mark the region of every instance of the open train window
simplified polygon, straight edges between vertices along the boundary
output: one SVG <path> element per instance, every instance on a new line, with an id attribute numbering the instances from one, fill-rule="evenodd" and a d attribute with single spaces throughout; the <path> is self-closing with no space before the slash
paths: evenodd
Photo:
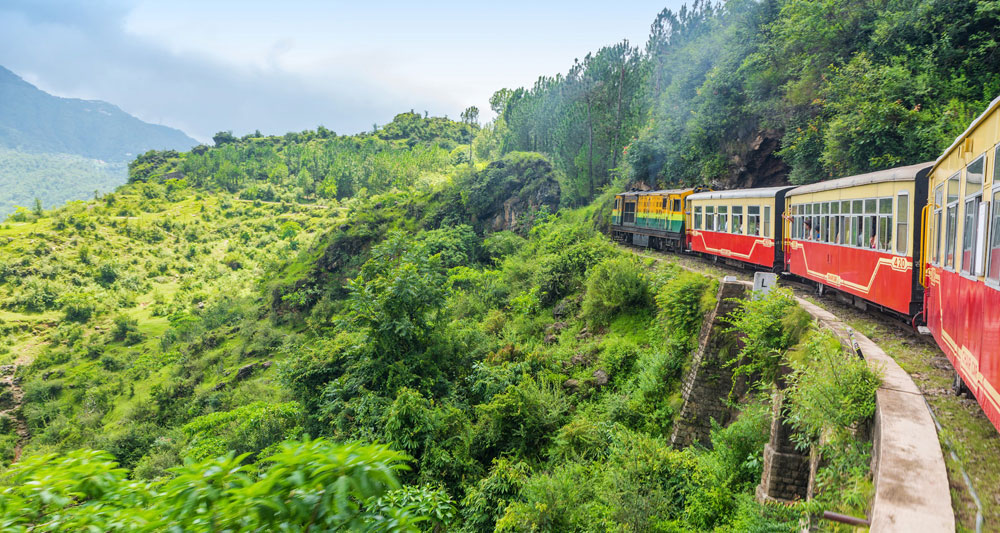
<path id="1" fill-rule="evenodd" d="M 811 240 L 813 235 L 812 218 L 811 219 L 812 209 L 812 204 L 806 204 L 802 206 L 804 209 L 804 213 L 801 233 L 800 238 L 804 240 Z"/>
<path id="2" fill-rule="evenodd" d="M 988 265 L 986 271 L 987 280 L 1000 284 L 1000 188 L 996 188 L 992 195 L 992 200 L 990 204 L 991 210 L 991 218 L 989 240 L 989 252 Z"/>
<path id="3" fill-rule="evenodd" d="M 892 202 L 892 198 L 882 198 L 878 200 L 879 210 L 878 233 L 878 248 L 880 251 L 891 252 L 892 234 L 893 230 L 892 215 L 893 209 Z"/>
<path id="4" fill-rule="evenodd" d="M 743 234 L 743 206 L 732 206 L 732 233 L 737 234 Z"/>
<path id="5" fill-rule="evenodd" d="M 680 212 L 681 210 L 681 200 L 679 199 L 674 199 L 673 202 L 673 206 L 672 211 L 676 212 Z"/>
<path id="6" fill-rule="evenodd" d="M 982 253 L 979 249 L 982 245 L 977 246 L 980 221 L 979 220 L 979 207 L 982 201 L 982 192 L 984 172 L 984 155 L 966 166 L 965 177 L 965 191 L 964 214 L 961 273 L 969 275 L 977 275 L 981 270 L 980 266 Z"/>
<path id="7" fill-rule="evenodd" d="M 932 253 L 932 263 L 936 265 L 940 265 L 940 253 L 943 218 L 943 195 L 944 185 L 942 184 L 935 188 L 932 221 L 931 244 L 933 248 Z"/>
<path id="8" fill-rule="evenodd" d="M 717 206 L 717 222 L 716 227 L 719 232 L 729 232 L 728 221 L 728 206 Z"/>
<path id="9" fill-rule="evenodd" d="M 959 178 L 960 174 L 956 173 L 947 182 L 947 204 L 945 213 L 946 223 L 944 261 L 944 266 L 955 271 L 956 263 L 955 259 L 956 253 L 959 193 L 960 185 Z"/>
<path id="10" fill-rule="evenodd" d="M 760 206 L 747 206 L 747 235 L 756 236 L 760 236 Z"/>

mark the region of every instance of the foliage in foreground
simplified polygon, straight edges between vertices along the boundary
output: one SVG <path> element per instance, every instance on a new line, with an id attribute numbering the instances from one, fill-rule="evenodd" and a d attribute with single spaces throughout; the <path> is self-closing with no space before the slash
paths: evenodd
<path id="1" fill-rule="evenodd" d="M 379 445 L 335 444 L 321 439 L 285 442 L 277 452 L 263 460 L 259 476 L 244 462 L 245 456 L 228 456 L 190 463 L 171 469 L 172 476 L 164 481 L 146 482 L 132 481 L 107 452 L 77 450 L 62 456 L 52 454 L 32 456 L 13 466 L 2 478 L 3 490 L 0 500 L 0 523 L 5 531 L 240 531 L 259 530 L 306 531 L 312 529 L 347 531 L 417 531 L 421 522 L 447 523 L 454 514 L 453 502 L 434 487 L 401 488 L 397 473 L 406 469 L 407 456 Z"/>

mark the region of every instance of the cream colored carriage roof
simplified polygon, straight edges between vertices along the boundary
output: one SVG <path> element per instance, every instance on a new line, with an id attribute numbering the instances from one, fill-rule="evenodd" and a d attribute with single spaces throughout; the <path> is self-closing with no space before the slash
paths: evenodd
<path id="1" fill-rule="evenodd" d="M 793 186 L 780 186 L 778 187 L 756 188 L 719 191 L 709 191 L 693 194 L 687 197 L 690 200 L 726 199 L 747 198 L 772 198 L 781 192 L 796 188 Z"/>
<path id="2" fill-rule="evenodd" d="M 932 166 L 934 162 L 928 162 L 912 165 L 892 168 L 874 172 L 819 182 L 798 187 L 788 192 L 786 196 L 791 197 L 804 194 L 813 193 L 836 189 L 840 189 L 864 185 L 888 182 L 913 181 L 919 172 Z"/>
<path id="3" fill-rule="evenodd" d="M 620 192 L 620 196 L 629 196 L 652 195 L 663 195 L 680 194 L 692 190 L 689 188 L 685 189 L 675 189 L 661 190 L 639 191 L 632 191 L 621 193 Z"/>

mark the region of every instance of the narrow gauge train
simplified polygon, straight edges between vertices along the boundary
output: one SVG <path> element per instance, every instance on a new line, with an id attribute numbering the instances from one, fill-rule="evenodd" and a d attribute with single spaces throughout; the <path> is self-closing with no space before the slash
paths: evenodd
<path id="1" fill-rule="evenodd" d="M 1000 100 L 996 99 L 936 161 L 799 186 L 704 192 L 698 189 L 622 193 L 616 196 L 611 229 L 615 240 L 635 245 L 700 254 L 735 265 L 778 272 L 814 282 L 820 291 L 831 290 L 861 308 L 872 307 L 927 327 L 956 370 L 955 390 L 966 390 L 975 396 L 993 425 L 1000 431 L 1000 194 Z"/>

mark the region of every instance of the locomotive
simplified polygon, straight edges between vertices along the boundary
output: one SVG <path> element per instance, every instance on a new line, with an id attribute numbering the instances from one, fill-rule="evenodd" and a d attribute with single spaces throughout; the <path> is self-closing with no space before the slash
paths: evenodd
<path id="1" fill-rule="evenodd" d="M 872 308 L 895 315 L 930 333 L 954 367 L 956 390 L 969 392 L 975 397 L 994 426 L 1000 431 L 1000 196 L 1000 96 L 935 161 L 894 168 L 805 185 L 716 191 L 699 188 L 624 192 L 615 196 L 610 233 L 617 242 L 702 255 L 731 265 L 777 272 L 813 282 L 821 292 L 834 291 L 861 309 Z"/>

